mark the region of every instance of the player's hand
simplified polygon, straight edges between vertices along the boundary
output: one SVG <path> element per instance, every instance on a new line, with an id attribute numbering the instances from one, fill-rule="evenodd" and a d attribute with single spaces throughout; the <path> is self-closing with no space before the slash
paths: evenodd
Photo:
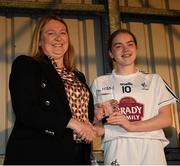
<path id="1" fill-rule="evenodd" d="M 122 114 L 118 111 L 117 112 L 113 112 L 109 117 L 108 119 L 107 117 L 107 123 L 113 125 L 120 125 L 124 127 L 125 128 L 130 125 L 130 122 L 126 116 Z"/>

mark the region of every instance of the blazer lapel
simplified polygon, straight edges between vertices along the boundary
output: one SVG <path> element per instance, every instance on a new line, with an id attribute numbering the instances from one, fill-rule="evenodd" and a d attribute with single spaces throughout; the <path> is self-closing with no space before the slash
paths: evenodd
<path id="1" fill-rule="evenodd" d="M 45 77 L 48 81 L 51 86 L 54 87 L 55 90 L 58 95 L 60 95 L 59 97 L 64 100 L 64 102 L 68 104 L 69 106 L 68 102 L 67 97 L 65 90 L 64 85 L 61 78 L 53 66 L 51 62 L 48 58 L 45 58 L 45 60 L 41 62 L 40 63 L 40 67 L 42 71 L 42 74 L 46 76 Z"/>

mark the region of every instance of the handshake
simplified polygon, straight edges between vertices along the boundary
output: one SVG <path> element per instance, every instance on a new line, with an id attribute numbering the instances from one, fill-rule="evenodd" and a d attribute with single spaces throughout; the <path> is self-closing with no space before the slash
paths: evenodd
<path id="1" fill-rule="evenodd" d="M 118 102 L 119 101 L 112 99 L 109 100 L 101 103 L 97 103 L 95 106 L 95 111 L 94 109 L 95 115 L 93 124 L 89 123 L 91 122 L 81 122 L 76 120 L 73 117 L 67 127 L 73 129 L 74 134 L 77 136 L 79 142 L 80 139 L 82 141 L 88 143 L 92 142 L 97 136 L 102 136 L 106 133 L 105 132 L 103 124 L 116 125 L 121 125 L 129 123 L 128 119 L 122 114 L 121 114 Z"/>

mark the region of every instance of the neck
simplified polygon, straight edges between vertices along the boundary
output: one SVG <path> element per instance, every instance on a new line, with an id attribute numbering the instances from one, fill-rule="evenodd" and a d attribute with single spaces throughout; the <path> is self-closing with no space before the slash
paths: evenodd
<path id="1" fill-rule="evenodd" d="M 125 66 L 121 67 L 123 66 L 115 67 L 115 70 L 116 74 L 121 75 L 127 75 L 131 74 L 136 73 L 137 69 L 136 69 L 135 65 L 131 66 Z"/>
<path id="2" fill-rule="evenodd" d="M 54 60 L 58 68 L 62 69 L 63 67 L 64 69 L 64 65 L 62 60 Z"/>

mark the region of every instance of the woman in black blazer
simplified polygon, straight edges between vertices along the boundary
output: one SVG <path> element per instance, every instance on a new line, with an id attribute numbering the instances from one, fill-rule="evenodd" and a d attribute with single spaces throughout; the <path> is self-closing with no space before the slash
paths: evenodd
<path id="1" fill-rule="evenodd" d="M 11 72 L 9 85 L 13 108 L 16 118 L 14 126 L 7 145 L 4 164 L 14 164 L 18 165 L 21 164 L 25 165 L 30 164 L 46 164 L 50 165 L 55 164 L 67 164 L 69 165 L 90 164 L 91 143 L 96 136 L 95 127 L 90 123 L 93 121 L 94 113 L 93 98 L 85 79 L 84 75 L 76 69 L 73 51 L 69 37 L 68 29 L 66 23 L 57 16 L 46 16 L 41 19 L 35 29 L 32 44 L 32 57 L 23 55 L 17 57 L 13 63 Z"/>

